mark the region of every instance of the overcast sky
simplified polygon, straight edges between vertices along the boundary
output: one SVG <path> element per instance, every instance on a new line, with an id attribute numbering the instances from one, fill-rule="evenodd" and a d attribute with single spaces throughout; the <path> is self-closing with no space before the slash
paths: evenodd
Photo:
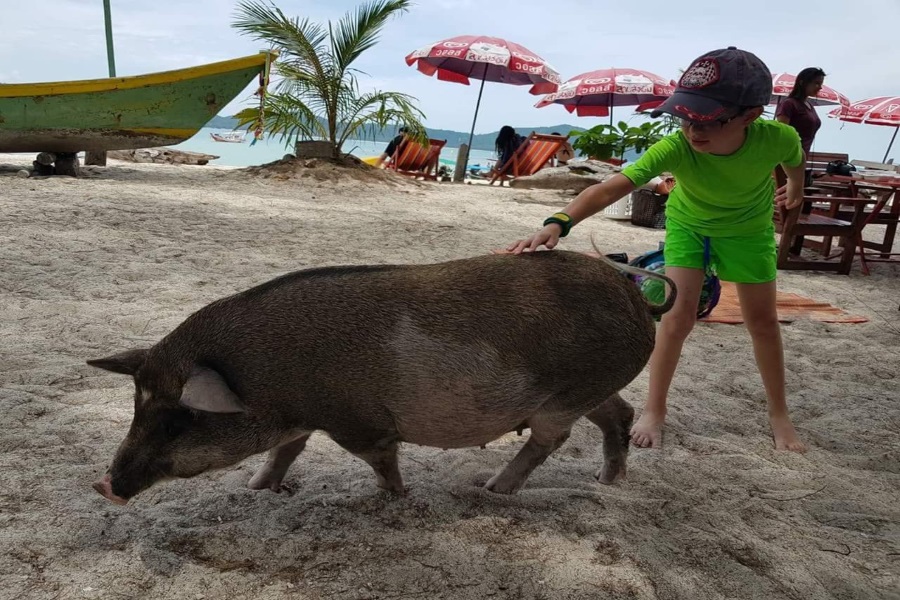
<path id="1" fill-rule="evenodd" d="M 405 92 L 416 97 L 430 127 L 469 131 L 478 89 L 428 78 L 403 62 L 406 55 L 421 46 L 461 34 L 492 35 L 518 42 L 544 58 L 560 72 L 564 80 L 586 71 L 613 66 L 639 68 L 673 79 L 696 56 L 708 50 L 733 45 L 757 53 L 773 71 L 796 72 L 806 66 L 819 66 L 829 74 L 825 82 L 855 101 L 878 95 L 900 95 L 900 64 L 896 33 L 900 20 L 900 0 L 820 0 L 800 4 L 778 0 L 728 1 L 692 0 L 683 3 L 659 0 L 419 0 L 410 11 L 387 24 L 380 43 L 357 62 L 362 87 Z M 256 53 L 261 45 L 231 28 L 236 2 L 232 0 L 111 0 L 118 75 L 132 75 L 196 65 Z M 19 5 L 17 11 L 1 10 L 4 27 L 0 42 L 0 82 L 52 81 L 107 76 L 102 0 L 42 0 Z M 521 128 L 568 123 L 586 128 L 603 120 L 575 117 L 559 106 L 536 109 L 527 88 L 487 83 L 475 132 L 494 131 L 506 123 Z M 824 117 L 828 109 L 820 108 L 823 123 L 814 151 L 849 151 L 852 157 L 881 160 L 894 128 L 846 124 Z M 304 16 L 318 21 L 337 20 L 358 2 L 339 0 L 281 0 L 275 3 L 288 14 Z M 224 111 L 229 115 L 248 102 L 250 88 Z M 616 109 L 616 117 L 629 118 L 631 108 Z M 900 140 L 890 154 L 900 163 Z"/>

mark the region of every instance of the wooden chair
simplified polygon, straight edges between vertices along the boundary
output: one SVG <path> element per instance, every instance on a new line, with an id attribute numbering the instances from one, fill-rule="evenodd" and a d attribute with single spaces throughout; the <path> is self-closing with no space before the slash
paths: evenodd
<path id="1" fill-rule="evenodd" d="M 847 198 L 846 202 L 856 205 L 849 221 L 814 213 L 806 214 L 802 212 L 802 204 L 790 210 L 776 208 L 774 216 L 776 231 L 781 234 L 777 254 L 777 268 L 788 270 L 815 270 L 836 272 L 840 274 L 849 274 L 852 264 L 857 244 L 860 240 L 862 226 L 865 218 L 864 209 L 866 203 L 854 198 Z M 817 260 L 801 259 L 793 246 L 795 238 L 799 236 L 841 237 L 843 241 L 843 247 L 839 261 L 830 261 L 826 255 Z M 815 202 L 824 198 L 830 201 L 831 197 L 806 196 L 803 202 Z"/>
<path id="2" fill-rule="evenodd" d="M 520 146 L 508 161 L 494 170 L 492 178 L 489 183 L 492 184 L 498 180 L 502 182 L 512 178 L 532 175 L 541 169 L 559 150 L 566 142 L 569 136 L 545 134 L 540 134 L 532 132 Z"/>
<path id="3" fill-rule="evenodd" d="M 404 137 L 395 152 L 395 158 L 388 163 L 387 168 L 395 171 L 400 174 L 413 177 L 420 177 L 431 180 L 437 180 L 437 167 L 441 149 L 446 145 L 446 140 L 429 139 L 429 146 L 425 146 L 410 138 Z"/>

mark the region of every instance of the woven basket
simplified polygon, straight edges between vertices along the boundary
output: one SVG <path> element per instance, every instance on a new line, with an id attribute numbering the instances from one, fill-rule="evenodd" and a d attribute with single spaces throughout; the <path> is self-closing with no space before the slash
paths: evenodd
<path id="1" fill-rule="evenodd" d="M 666 221 L 665 212 L 665 206 L 668 196 L 659 194 L 647 189 L 639 189 L 631 193 L 631 223 L 635 225 L 660 229 L 664 229 Z"/>

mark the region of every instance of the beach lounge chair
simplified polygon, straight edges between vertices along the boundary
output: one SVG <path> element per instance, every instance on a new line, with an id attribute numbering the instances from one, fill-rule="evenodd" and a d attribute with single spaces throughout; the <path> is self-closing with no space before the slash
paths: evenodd
<path id="1" fill-rule="evenodd" d="M 446 140 L 429 139 L 429 146 L 425 146 L 410 138 L 404 137 L 395 153 L 396 158 L 390 161 L 387 167 L 401 174 L 413 177 L 423 177 L 424 179 L 437 180 L 437 167 L 441 150 L 446 143 Z"/>
<path id="2" fill-rule="evenodd" d="M 494 171 L 490 183 L 491 184 L 498 180 L 502 182 L 512 178 L 532 175 L 541 169 L 560 149 L 566 142 L 569 136 L 545 134 L 540 134 L 532 132 L 520 146 L 509 160 L 503 165 L 499 165 Z"/>

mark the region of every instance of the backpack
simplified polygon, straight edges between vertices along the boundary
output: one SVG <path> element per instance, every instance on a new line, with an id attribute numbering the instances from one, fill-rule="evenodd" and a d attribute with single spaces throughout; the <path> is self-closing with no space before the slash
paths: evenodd
<path id="1" fill-rule="evenodd" d="M 709 247 L 707 242 L 705 250 L 706 275 L 704 280 L 697 311 L 697 319 L 702 318 L 709 315 L 718 303 L 721 292 L 721 285 L 718 278 L 709 266 Z M 629 275 L 630 279 L 636 283 L 647 300 L 654 304 L 662 304 L 665 300 L 665 285 L 663 281 L 657 279 L 639 275 Z M 662 249 L 647 252 L 629 262 L 631 266 L 654 272 L 665 274 L 664 253 Z"/>
<path id="2" fill-rule="evenodd" d="M 827 163 L 826 168 L 826 173 L 832 175 L 851 176 L 856 170 L 855 166 L 843 160 L 834 160 Z"/>

